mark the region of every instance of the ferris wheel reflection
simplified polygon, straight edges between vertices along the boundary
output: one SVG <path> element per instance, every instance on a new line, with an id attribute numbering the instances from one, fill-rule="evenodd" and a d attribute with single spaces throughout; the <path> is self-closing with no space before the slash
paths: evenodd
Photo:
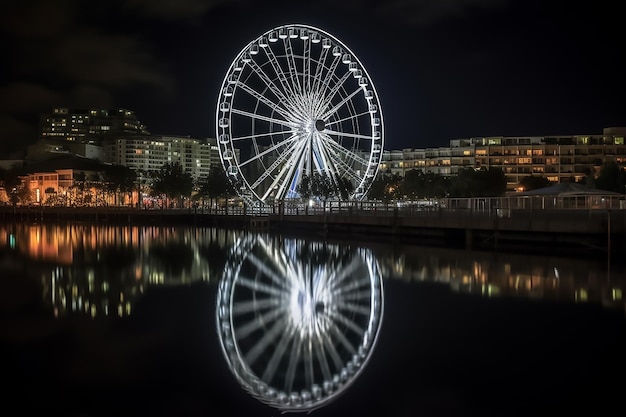
<path id="1" fill-rule="evenodd" d="M 371 252 L 363 248 L 258 235 L 248 235 L 236 242 L 231 251 L 217 294 L 217 328 L 223 352 L 231 370 L 243 388 L 260 401 L 283 411 L 309 411 L 327 404 L 343 392 L 363 370 L 373 351 L 382 321 L 383 309 L 383 286 L 377 262 Z"/>

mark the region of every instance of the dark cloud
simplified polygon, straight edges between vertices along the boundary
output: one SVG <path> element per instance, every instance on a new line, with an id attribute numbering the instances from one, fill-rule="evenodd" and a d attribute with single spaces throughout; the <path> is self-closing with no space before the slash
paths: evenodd
<path id="1" fill-rule="evenodd" d="M 23 82 L 15 82 L 0 87 L 0 112 L 21 115 L 31 112 L 34 109 L 40 111 L 56 105 L 59 101 L 63 100 L 63 95 L 45 86 L 38 84 Z"/>
<path id="2" fill-rule="evenodd" d="M 499 9 L 507 5 L 511 1 L 507 0 L 439 0 L 435 1 L 427 0 L 389 0 L 387 1 L 381 1 L 378 8 L 382 16 L 395 19 L 399 22 L 418 25 L 429 25 L 446 19 L 462 17 L 474 11 L 484 11 Z"/>
<path id="3" fill-rule="evenodd" d="M 174 83 L 163 67 L 158 58 L 152 54 L 151 46 L 135 37 L 103 34 L 84 33 L 80 36 L 71 36 L 50 49 L 47 55 L 48 61 L 45 69 L 50 72 L 55 72 L 77 82 L 89 82 L 106 86 L 125 87 L 135 83 L 145 83 L 171 93 Z"/>
<path id="4" fill-rule="evenodd" d="M 20 159 L 24 157 L 25 153 L 25 147 L 36 134 L 37 129 L 37 125 L 30 121 L 24 121 L 9 114 L 0 113 L 0 159 Z"/>
<path id="5" fill-rule="evenodd" d="M 80 108 L 96 107 L 103 108 L 110 108 L 115 107 L 115 99 L 109 90 L 92 85 L 76 85 L 71 91 L 69 95 L 69 101 L 66 105 L 69 107 Z"/>
<path id="6" fill-rule="evenodd" d="M 61 0 L 57 1 L 41 0 L 23 0 L 25 1 L 10 2 L 3 4 L 2 13 L 0 18 L 1 30 L 6 32 L 19 38 L 38 38 L 50 36 L 54 36 L 66 30 L 72 26 L 76 13 L 76 1 L 72 0 Z"/>
<path id="7" fill-rule="evenodd" d="M 124 7 L 133 12 L 138 13 L 147 18 L 153 18 L 161 20 L 179 20 L 192 22 L 196 21 L 206 14 L 210 10 L 220 6 L 229 5 L 239 5 L 243 8 L 247 2 L 246 0 L 178 0 L 174 1 L 168 0 L 128 0 L 123 3 Z"/>

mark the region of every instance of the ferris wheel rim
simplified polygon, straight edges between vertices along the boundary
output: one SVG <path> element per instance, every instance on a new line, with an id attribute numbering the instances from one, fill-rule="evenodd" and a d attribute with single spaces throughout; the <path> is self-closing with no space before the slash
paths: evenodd
<path id="1" fill-rule="evenodd" d="M 267 38 L 272 42 L 271 34 L 294 30 L 295 36 L 289 36 L 296 39 L 300 30 L 300 36 L 308 30 L 306 37 L 314 35 L 325 41 L 329 40 L 333 47 L 339 47 L 343 56 L 349 56 L 350 64 L 354 63 L 360 78 L 365 80 L 364 87 L 354 92 L 363 93 L 363 99 L 368 103 L 374 103 L 375 112 L 370 110 L 368 115 L 372 125 L 370 131 L 363 134 L 350 132 L 328 130 L 326 134 L 318 127 L 318 122 L 324 123 L 323 117 L 313 121 L 312 132 L 317 127 L 319 131 L 320 143 L 309 145 L 310 151 L 313 155 L 313 148 L 322 149 L 327 146 L 331 150 L 326 157 L 327 161 L 333 161 L 332 154 L 339 152 L 345 154 L 344 159 L 349 160 L 350 164 L 333 170 L 342 173 L 344 177 L 350 170 L 349 166 L 359 163 L 362 167 L 357 174 L 353 174 L 350 179 L 354 186 L 354 190 L 350 194 L 350 198 L 363 199 L 378 171 L 381 160 L 384 141 L 384 125 L 382 108 L 377 90 L 366 68 L 356 54 L 343 42 L 325 30 L 308 24 L 295 23 L 275 26 L 252 40 L 242 48 L 232 61 L 223 79 L 218 97 L 216 113 L 216 129 L 218 140 L 218 147 L 222 166 L 238 189 L 239 194 L 243 197 L 249 196 L 251 201 L 267 202 L 273 189 L 265 190 L 265 194 L 259 195 L 256 189 L 259 185 L 260 179 L 265 181 L 272 173 L 262 178 L 252 178 L 257 181 L 253 183 L 249 177 L 243 174 L 242 166 L 249 163 L 253 159 L 238 160 L 231 127 L 232 112 L 230 108 L 225 112 L 222 107 L 227 108 L 234 99 L 225 99 L 230 77 L 237 72 L 236 66 L 241 65 L 244 59 L 255 45 L 258 55 L 259 45 L 265 45 L 259 49 L 269 50 Z M 340 145 L 333 145 L 332 134 L 342 138 L 352 138 L 355 142 L 359 140 L 370 140 L 371 144 L 368 154 L 363 158 L 357 158 L 357 154 L 348 149 L 340 149 Z M 294 181 L 293 172 L 289 172 L 284 178 L 279 177 L 271 184 L 274 189 L 281 188 L 280 199 L 284 199 L 287 194 L 284 190 L 286 181 Z M 282 123 L 289 128 L 295 128 L 285 121 L 278 118 L 264 118 L 267 121 L 278 124 Z M 317 166 L 312 155 L 308 166 L 308 172 L 312 174 Z M 280 135 L 290 132 L 286 129 L 282 131 L 271 131 L 268 135 Z M 323 68 L 324 64 L 321 60 L 315 64 Z M 295 163 L 295 160 L 284 160 L 283 163 Z M 324 162 L 325 169 L 329 170 L 329 163 Z M 275 166 L 263 167 L 267 170 L 276 168 Z M 260 97 L 257 98 L 256 105 L 258 109 Z M 245 115 L 252 118 L 253 114 L 251 112 Z M 257 93 L 261 97 L 261 93 L 247 91 L 251 94 Z M 236 94 L 237 90 L 233 89 L 232 96 Z M 349 115 L 356 120 L 356 114 Z M 311 59 L 305 63 L 310 65 Z M 295 148 L 288 151 L 296 152 Z M 222 117 L 228 113 L 228 118 Z M 303 152 L 301 147 L 297 152 Z M 304 61 L 305 57 L 299 57 Z M 322 143 L 328 141 L 328 145 Z M 325 159 L 321 155 L 319 159 Z M 264 44 L 260 43 L 265 39 Z M 293 59 L 293 54 L 289 57 Z M 351 66 L 349 71 L 353 71 Z M 296 72 L 296 76 L 301 75 Z M 250 135 L 254 137 L 254 132 Z M 222 140 L 223 135 L 226 139 Z M 258 117 L 255 112 L 254 116 Z"/>

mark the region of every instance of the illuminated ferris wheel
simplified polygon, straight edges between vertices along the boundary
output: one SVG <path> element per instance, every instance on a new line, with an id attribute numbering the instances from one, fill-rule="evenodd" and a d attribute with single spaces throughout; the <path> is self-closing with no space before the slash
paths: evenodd
<path id="1" fill-rule="evenodd" d="M 283 411 L 310 411 L 325 405 L 345 391 L 360 374 L 371 356 L 378 337 L 383 315 L 383 292 L 382 279 L 375 259 L 370 251 L 360 248 L 288 239 L 267 238 L 257 234 L 246 236 L 234 245 L 218 288 L 217 305 L 217 328 L 223 352 L 230 368 L 243 388 L 260 401 Z"/>
<path id="2" fill-rule="evenodd" d="M 383 150 L 383 117 L 377 92 L 364 66 L 350 49 L 330 34 L 311 26 L 291 24 L 271 29 L 246 45 L 233 60 L 221 85 L 216 113 L 216 126 L 220 157 L 226 173 L 241 195 L 249 201 L 266 202 L 300 197 L 299 186 L 304 178 L 321 178 L 350 199 L 363 199 L 377 173 Z"/>

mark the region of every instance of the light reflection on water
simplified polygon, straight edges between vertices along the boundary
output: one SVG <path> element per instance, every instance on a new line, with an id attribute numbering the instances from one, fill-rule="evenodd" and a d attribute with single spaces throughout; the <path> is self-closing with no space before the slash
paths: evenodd
<path id="1" fill-rule="evenodd" d="M 199 281 L 215 284 L 222 277 L 230 249 L 245 232 L 212 228 L 109 226 L 103 225 L 33 225 L 16 224 L 0 226 L 0 270 L 28 275 L 40 281 L 44 291 L 44 301 L 54 308 L 58 315 L 76 314 L 97 315 L 131 315 L 133 302 L 148 286 L 185 285 Z M 359 242 L 371 248 L 380 268 L 382 279 L 398 279 L 411 282 L 434 282 L 444 284 L 456 291 L 490 297 L 522 297 L 584 303 L 599 303 L 608 308 L 626 309 L 626 271 L 623 264 L 608 268 L 604 260 L 593 261 L 586 259 L 467 251 L 434 247 L 376 245 L 368 242 Z"/>

